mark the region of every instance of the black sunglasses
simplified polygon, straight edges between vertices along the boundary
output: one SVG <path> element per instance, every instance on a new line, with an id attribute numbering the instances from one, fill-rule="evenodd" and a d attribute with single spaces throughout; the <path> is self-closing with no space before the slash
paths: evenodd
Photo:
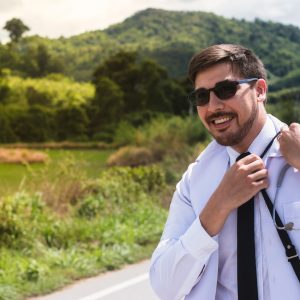
<path id="1" fill-rule="evenodd" d="M 238 85 L 246 83 L 250 83 L 258 80 L 258 78 L 247 78 L 249 79 L 245 79 L 234 81 L 226 80 L 216 83 L 214 87 L 209 89 L 201 88 L 197 89 L 190 93 L 188 97 L 191 103 L 196 106 L 203 106 L 209 103 L 210 97 L 210 92 L 213 91 L 218 98 L 222 100 L 226 100 L 229 99 L 235 95 L 238 89 Z"/>

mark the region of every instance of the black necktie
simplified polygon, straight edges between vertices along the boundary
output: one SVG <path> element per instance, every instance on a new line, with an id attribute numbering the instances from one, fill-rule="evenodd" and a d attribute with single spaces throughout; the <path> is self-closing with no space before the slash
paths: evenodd
<path id="1" fill-rule="evenodd" d="M 239 207 L 237 213 L 237 267 L 238 289 L 238 300 L 258 300 L 258 295 L 256 269 L 255 243 L 254 230 L 254 197 Z M 247 152 L 242 154 L 235 160 L 237 161 L 250 154 L 251 153 Z"/>

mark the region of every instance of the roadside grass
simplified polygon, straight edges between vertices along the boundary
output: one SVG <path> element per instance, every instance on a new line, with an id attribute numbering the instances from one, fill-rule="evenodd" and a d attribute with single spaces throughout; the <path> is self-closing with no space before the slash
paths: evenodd
<path id="1" fill-rule="evenodd" d="M 22 300 L 29 296 L 37 295 L 49 292 L 77 279 L 114 269 L 150 256 L 160 237 L 165 221 L 175 182 L 179 180 L 183 170 L 189 162 L 195 158 L 208 140 L 203 128 L 199 129 L 196 119 L 182 120 L 176 117 L 169 120 L 158 119 L 138 130 L 129 124 L 119 129 L 115 144 L 121 146 L 145 147 L 150 150 L 157 164 L 137 167 L 122 167 L 104 168 L 105 162 L 111 151 L 73 151 L 65 152 L 49 150 L 51 163 L 43 165 L 17 166 L 11 173 L 19 178 L 16 185 L 19 192 L 0 197 L 0 300 Z M 6 171 L 0 166 L 0 180 L 10 177 Z M 138 155 L 134 150 L 131 154 L 132 162 L 137 161 Z M 119 162 L 123 159 L 120 154 L 115 161 Z"/>
<path id="2" fill-rule="evenodd" d="M 42 294 L 63 286 L 75 279 L 93 275 L 103 271 L 116 269 L 125 264 L 132 263 L 138 260 L 149 256 L 158 240 L 167 214 L 166 210 L 162 207 L 160 196 L 166 186 L 164 173 L 160 167 L 155 165 L 144 167 L 132 168 L 124 167 L 104 170 L 98 178 L 93 181 L 88 181 L 83 188 L 88 189 L 89 193 L 75 202 L 70 202 L 67 210 L 60 211 L 59 207 L 53 207 L 45 202 L 41 193 L 30 195 L 24 192 L 2 198 L 0 206 L 0 299 L 11 300 L 24 299 L 28 296 Z M 70 174 L 75 173 L 69 167 Z"/>

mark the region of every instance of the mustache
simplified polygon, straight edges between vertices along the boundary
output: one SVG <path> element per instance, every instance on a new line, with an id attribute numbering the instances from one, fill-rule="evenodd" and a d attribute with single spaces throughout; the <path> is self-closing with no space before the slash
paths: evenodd
<path id="1" fill-rule="evenodd" d="M 220 111 L 218 112 L 212 113 L 212 114 L 206 117 L 206 122 L 210 122 L 217 118 L 224 117 L 236 117 L 237 115 L 236 113 L 232 112 L 224 112 Z"/>

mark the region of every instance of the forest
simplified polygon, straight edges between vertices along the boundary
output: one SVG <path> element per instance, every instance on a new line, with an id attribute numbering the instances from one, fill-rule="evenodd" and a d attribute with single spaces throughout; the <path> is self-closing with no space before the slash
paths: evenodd
<path id="1" fill-rule="evenodd" d="M 163 114 L 185 116 L 192 112 L 186 96 L 193 88 L 186 75 L 187 64 L 192 54 L 201 49 L 215 43 L 239 43 L 253 49 L 264 62 L 268 72 L 269 86 L 268 106 L 270 111 L 289 123 L 300 119 L 299 104 L 300 56 L 300 29 L 294 26 L 264 21 L 257 19 L 252 23 L 244 20 L 228 19 L 210 13 L 198 12 L 174 12 L 155 9 L 147 9 L 136 14 L 122 22 L 101 31 L 88 32 L 68 38 L 51 39 L 23 34 L 31 30 L 19 19 L 13 19 L 7 22 L 5 27 L 10 33 L 10 42 L 0 45 L 0 115 L 1 143 L 60 141 L 64 140 L 79 141 L 93 140 L 111 142 L 116 129 L 120 123 L 126 121 L 135 126 L 140 126 L 154 117 Z"/>

